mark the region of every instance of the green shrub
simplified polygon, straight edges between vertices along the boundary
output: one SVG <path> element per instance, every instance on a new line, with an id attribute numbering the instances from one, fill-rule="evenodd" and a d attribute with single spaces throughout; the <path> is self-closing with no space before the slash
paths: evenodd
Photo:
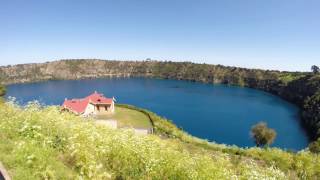
<path id="1" fill-rule="evenodd" d="M 251 135 L 254 139 L 256 145 L 260 147 L 263 146 L 261 147 L 272 144 L 276 136 L 276 133 L 274 129 L 268 128 L 267 124 L 264 122 L 259 122 L 251 128 Z"/>
<path id="2" fill-rule="evenodd" d="M 311 152 L 316 153 L 320 153 L 320 138 L 317 138 L 319 139 L 315 141 L 310 143 L 308 147 Z"/>
<path id="3" fill-rule="evenodd" d="M 5 86 L 4 86 L 0 84 L 0 97 L 5 95 L 6 94 L 6 90 Z"/>

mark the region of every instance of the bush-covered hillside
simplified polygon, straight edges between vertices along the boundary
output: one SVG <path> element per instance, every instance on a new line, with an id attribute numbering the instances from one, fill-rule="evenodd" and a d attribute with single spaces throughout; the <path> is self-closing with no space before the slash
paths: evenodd
<path id="1" fill-rule="evenodd" d="M 308 97 L 305 101 L 303 109 L 303 115 L 308 122 L 306 123 L 310 126 L 312 126 L 316 127 L 314 132 L 320 140 L 320 89 L 318 92 L 313 95 Z"/>
<path id="2" fill-rule="evenodd" d="M 92 121 L 85 120 L 68 113 L 61 113 L 58 107 L 42 107 L 32 103 L 25 107 L 20 107 L 12 103 L 0 104 L 0 159 L 14 179 L 73 179 L 77 178 L 90 179 L 238 179 L 280 179 L 295 178 L 314 179 L 320 175 L 320 157 L 312 154 L 307 151 L 303 151 L 296 154 L 287 152 L 277 149 L 261 149 L 257 148 L 243 149 L 208 143 L 185 134 L 169 122 L 151 113 L 158 129 L 158 135 L 144 136 L 138 136 L 127 130 L 116 130 L 97 125 Z M 165 133 L 169 136 L 157 136 Z"/>

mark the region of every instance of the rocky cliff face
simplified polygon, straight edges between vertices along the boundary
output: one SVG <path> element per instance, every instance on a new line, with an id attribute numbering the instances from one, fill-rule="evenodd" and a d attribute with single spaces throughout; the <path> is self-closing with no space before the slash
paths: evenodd
<path id="1" fill-rule="evenodd" d="M 312 109 L 316 109 L 317 103 L 308 103 L 308 109 L 305 108 L 306 100 L 316 94 L 320 89 L 320 79 L 319 75 L 313 75 L 309 73 L 294 73 L 274 71 L 269 71 L 231 67 L 216 65 L 198 64 L 187 62 L 169 62 L 147 61 L 116 61 L 94 60 L 63 60 L 48 63 L 32 64 L 28 64 L 0 67 L 0 84 L 22 83 L 38 81 L 65 79 L 74 79 L 108 77 L 119 77 L 142 76 L 154 77 L 195 81 L 207 83 L 219 83 L 243 86 L 263 90 L 277 95 L 287 100 L 296 104 L 301 108 L 303 116 L 303 121 L 310 130 L 313 137 L 320 137 L 320 117 L 317 115 L 313 116 Z"/>
<path id="2" fill-rule="evenodd" d="M 217 65 L 197 64 L 186 62 L 168 62 L 146 61 L 116 61 L 94 60 L 62 60 L 48 63 L 15 65 L 13 66 L 0 67 L 0 82 L 6 84 L 28 82 L 55 79 L 73 79 L 90 78 L 110 76 L 155 76 L 165 78 L 186 79 L 184 80 L 200 81 L 209 83 L 213 82 L 218 83 L 235 84 L 246 85 L 241 83 L 246 79 L 272 79 L 276 78 L 277 71 L 250 70 L 242 68 L 228 67 Z"/>
<path id="3" fill-rule="evenodd" d="M 107 61 L 97 60 L 87 60 L 71 61 L 65 60 L 67 61 L 57 61 L 48 63 L 36 64 L 25 64 L 12 66 L 0 67 L 0 78 L 1 82 L 5 84 L 30 82 L 46 80 L 63 79 L 70 79 L 93 78 L 111 76 L 130 76 L 137 73 L 133 71 L 142 63 L 136 62 Z"/>

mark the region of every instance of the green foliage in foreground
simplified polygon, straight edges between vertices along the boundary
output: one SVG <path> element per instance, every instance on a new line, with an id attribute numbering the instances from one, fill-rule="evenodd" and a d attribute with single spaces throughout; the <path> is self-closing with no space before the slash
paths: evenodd
<path id="1" fill-rule="evenodd" d="M 6 104 L 0 104 L 0 159 L 7 168 L 14 179 L 74 179 L 78 178 L 87 179 L 287 179 L 288 177 L 311 178 L 320 177 L 320 157 L 306 151 L 296 154 L 284 152 L 277 149 L 268 149 L 264 150 L 259 148 L 244 149 L 228 147 L 222 145 L 208 144 L 212 149 L 203 148 L 197 145 L 197 140 L 177 129 L 171 129 L 181 134 L 172 133 L 182 137 L 162 139 L 155 135 L 147 136 L 139 136 L 128 130 L 116 130 L 97 125 L 92 121 L 87 121 L 68 113 L 61 113 L 57 107 L 50 107 L 42 108 L 36 104 L 31 104 L 23 108 L 10 103 Z M 158 118 L 157 124 L 171 124 Z M 233 151 L 243 152 L 238 155 L 231 153 Z M 188 144 L 179 138 L 189 140 Z M 198 139 L 199 143 L 204 141 Z"/>

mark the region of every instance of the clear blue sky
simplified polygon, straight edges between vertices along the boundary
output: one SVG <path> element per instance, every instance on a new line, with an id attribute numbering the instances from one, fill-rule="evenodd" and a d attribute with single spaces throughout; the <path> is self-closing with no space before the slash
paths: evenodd
<path id="1" fill-rule="evenodd" d="M 0 0 L 0 65 L 48 61 L 71 58 L 90 58 L 143 60 L 147 58 L 178 61 L 186 60 L 196 62 L 201 62 L 254 68 L 309 71 L 311 65 L 316 64 L 320 65 L 320 0 L 314 0 L 99 0 L 19 0 Z"/>

